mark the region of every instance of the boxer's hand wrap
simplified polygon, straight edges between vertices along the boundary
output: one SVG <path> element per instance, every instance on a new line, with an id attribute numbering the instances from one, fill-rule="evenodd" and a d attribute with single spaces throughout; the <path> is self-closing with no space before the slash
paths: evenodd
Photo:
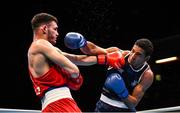
<path id="1" fill-rule="evenodd" d="M 100 64 L 106 64 L 106 57 L 107 59 L 106 55 L 97 55 L 97 63 Z"/>

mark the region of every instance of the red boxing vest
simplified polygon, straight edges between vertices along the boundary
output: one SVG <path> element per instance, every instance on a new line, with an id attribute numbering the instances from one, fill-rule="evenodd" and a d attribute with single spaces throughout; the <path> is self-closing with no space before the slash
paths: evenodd
<path id="1" fill-rule="evenodd" d="M 47 73 L 46 73 L 42 76 L 38 78 L 34 78 L 29 70 L 31 80 L 32 80 L 33 85 L 36 95 L 41 98 L 42 97 L 43 97 L 45 92 L 50 88 L 63 86 L 66 85 L 67 79 L 66 75 L 64 75 L 60 68 L 58 70 L 58 67 L 54 66 L 52 66 Z"/>

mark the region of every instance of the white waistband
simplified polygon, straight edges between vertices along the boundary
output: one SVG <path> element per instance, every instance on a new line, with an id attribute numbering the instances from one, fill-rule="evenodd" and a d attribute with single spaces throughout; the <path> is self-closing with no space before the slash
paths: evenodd
<path id="1" fill-rule="evenodd" d="M 127 108 L 127 109 L 129 108 L 125 105 L 126 104 L 120 101 L 114 100 L 113 100 L 102 94 L 101 95 L 100 100 L 110 105 L 120 108 Z"/>
<path id="2" fill-rule="evenodd" d="M 45 93 L 44 97 L 41 99 L 42 106 L 42 110 L 49 104 L 57 100 L 65 98 L 72 98 L 71 92 L 70 91 L 68 87 L 59 87 L 61 88 L 56 88 L 49 91 Z"/>

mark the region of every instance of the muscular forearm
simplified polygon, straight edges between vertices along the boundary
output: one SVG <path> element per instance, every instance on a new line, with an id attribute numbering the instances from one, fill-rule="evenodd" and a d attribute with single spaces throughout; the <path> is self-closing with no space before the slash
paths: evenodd
<path id="1" fill-rule="evenodd" d="M 72 61 L 77 65 L 86 66 L 97 64 L 97 57 L 95 56 L 89 56 L 83 55 L 81 56 L 77 56 L 77 60 Z"/>
<path id="2" fill-rule="evenodd" d="M 128 103 L 131 105 L 136 107 L 142 98 L 145 92 L 145 90 L 142 86 L 141 84 L 138 84 L 133 91 L 134 92 L 130 95 L 128 97 L 126 101 Z"/>
<path id="3" fill-rule="evenodd" d="M 105 54 L 117 51 L 120 49 L 116 47 L 110 47 L 105 49 L 105 48 L 100 47 L 89 41 L 88 41 L 86 46 L 79 49 L 85 54 L 92 55 Z"/>
<path id="4" fill-rule="evenodd" d="M 92 55 L 103 54 L 107 54 L 107 53 L 106 49 L 100 47 L 89 41 L 87 41 L 87 45 L 84 47 L 80 48 L 81 51 L 85 54 Z"/>
<path id="5" fill-rule="evenodd" d="M 81 55 L 70 54 L 65 52 L 62 52 L 60 49 L 56 48 L 58 52 L 62 54 L 69 59 L 69 60 L 77 65 L 84 65 L 85 66 L 97 64 L 97 57 L 95 56 Z"/>
<path id="6" fill-rule="evenodd" d="M 136 111 L 136 104 L 137 106 L 136 102 L 137 103 L 135 98 L 130 95 L 125 99 L 122 99 L 122 100 L 129 109 L 131 109 L 131 111 Z"/>
<path id="7" fill-rule="evenodd" d="M 97 64 L 97 57 L 95 56 L 79 55 L 77 55 L 64 53 L 65 56 L 71 61 L 77 65 L 87 66 Z"/>
<path id="8" fill-rule="evenodd" d="M 137 102 L 136 98 L 132 97 L 134 96 L 129 95 L 128 98 L 122 100 L 126 103 L 125 104 L 130 108 L 135 108 L 137 104 Z"/>

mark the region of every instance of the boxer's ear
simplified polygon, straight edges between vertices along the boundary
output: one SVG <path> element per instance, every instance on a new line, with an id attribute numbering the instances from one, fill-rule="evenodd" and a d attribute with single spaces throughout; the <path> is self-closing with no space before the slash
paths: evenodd
<path id="1" fill-rule="evenodd" d="M 44 34 L 48 33 L 47 32 L 47 25 L 42 25 L 40 28 L 40 29 L 43 33 Z"/>
<path id="2" fill-rule="evenodd" d="M 145 59 L 145 61 L 148 61 L 150 58 L 150 56 L 146 56 Z"/>

